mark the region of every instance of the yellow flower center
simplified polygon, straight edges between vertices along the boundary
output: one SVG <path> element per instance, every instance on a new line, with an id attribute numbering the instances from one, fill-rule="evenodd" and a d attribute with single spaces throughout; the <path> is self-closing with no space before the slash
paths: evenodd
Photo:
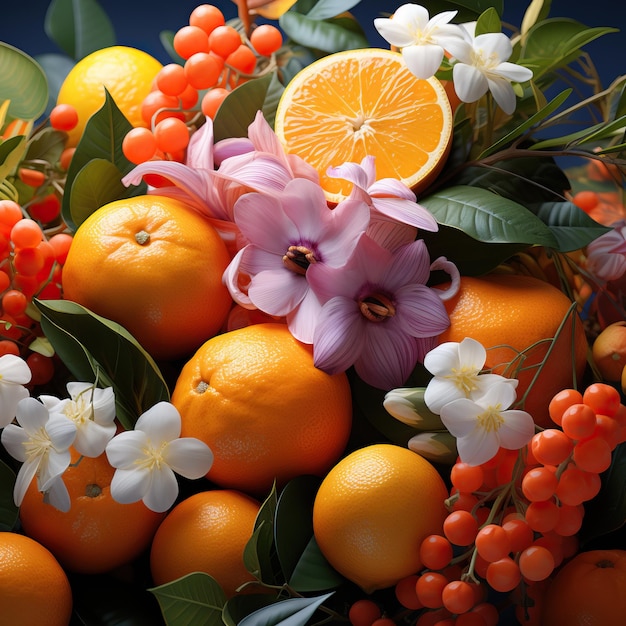
<path id="1" fill-rule="evenodd" d="M 158 448 L 154 446 L 149 442 L 142 451 L 144 453 L 142 458 L 137 459 L 136 464 L 142 468 L 146 468 L 150 471 L 161 469 L 163 465 L 167 465 L 163 456 L 165 450 L 170 442 L 162 442 Z"/>
<path id="2" fill-rule="evenodd" d="M 483 412 L 477 418 L 479 426 L 487 432 L 492 432 L 496 431 L 505 423 L 500 411 L 502 405 L 499 403 L 494 406 L 490 406 Z"/>
<path id="3" fill-rule="evenodd" d="M 458 388 L 463 392 L 466 397 L 470 396 L 471 392 L 475 391 L 478 387 L 476 383 L 477 375 L 477 370 L 475 367 L 463 366 L 460 368 L 452 368 L 450 372 L 453 372 L 445 377 L 452 381 L 455 385 Z"/>
<path id="4" fill-rule="evenodd" d="M 31 460 L 38 457 L 44 457 L 48 454 L 52 444 L 44 427 L 41 427 L 38 431 L 27 440 L 23 442 L 24 448 L 25 446 L 27 460 Z"/>

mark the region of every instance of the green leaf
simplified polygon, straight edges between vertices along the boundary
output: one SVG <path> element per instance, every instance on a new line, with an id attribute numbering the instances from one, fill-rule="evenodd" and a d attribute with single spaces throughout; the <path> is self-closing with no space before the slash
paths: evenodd
<path id="1" fill-rule="evenodd" d="M 318 607 L 324 603 L 334 592 L 330 592 L 321 596 L 308 598 L 292 598 L 274 603 L 268 606 L 255 611 L 239 622 L 239 626 L 304 626 L 314 614 Z"/>
<path id="2" fill-rule="evenodd" d="M 108 203 L 129 195 L 135 192 L 121 183 L 122 176 L 118 168 L 108 160 L 96 158 L 88 162 L 76 175 L 71 190 L 70 210 L 73 224 L 77 227 L 96 210 Z"/>
<path id="3" fill-rule="evenodd" d="M 265 607 L 278 601 L 278 597 L 269 593 L 255 594 L 245 593 L 247 594 L 238 594 L 229 599 L 223 609 L 222 616 L 222 620 L 226 626 L 237 626 L 247 616 L 261 608 Z"/>
<path id="4" fill-rule="evenodd" d="M 546 202 L 537 207 L 536 214 L 541 220 L 549 226 L 558 243 L 557 249 L 562 252 L 566 252 L 581 249 L 592 241 L 606 232 L 610 232 L 611 228 L 601 225 L 570 201 L 561 202 Z"/>
<path id="5" fill-rule="evenodd" d="M 262 504 L 255 521 L 253 534 L 244 549 L 243 559 L 246 567 L 256 578 L 267 584 L 278 585 L 283 584 L 285 579 L 276 560 L 274 544 L 274 523 L 277 500 L 275 485 L 273 485 L 271 492 Z"/>
<path id="6" fill-rule="evenodd" d="M 2 181 L 15 171 L 23 156 L 27 147 L 26 137 L 22 135 L 17 135 L 4 141 L 0 141 L 0 181 Z"/>
<path id="7" fill-rule="evenodd" d="M 311 19 L 322 20 L 334 17 L 344 12 L 348 11 L 358 4 L 359 4 L 360 0 L 319 0 L 311 10 L 307 12 L 307 17 Z"/>
<path id="8" fill-rule="evenodd" d="M 519 137 L 527 130 L 531 128 L 547 117 L 563 104 L 572 91 L 571 89 L 567 89 L 554 98 L 544 107 L 531 116 L 524 122 L 520 124 L 484 151 L 478 156 L 478 160 L 482 159 L 496 152 L 505 146 L 509 144 L 515 139 Z"/>
<path id="9" fill-rule="evenodd" d="M 542 245 L 553 248 L 557 246 L 555 237 L 544 223 L 527 209 L 518 203 L 481 188 L 464 185 L 459 185 L 441 190 L 419 201 L 433 214 L 438 223 L 462 230 L 465 234 L 479 241 L 493 243 Z"/>
<path id="10" fill-rule="evenodd" d="M 555 147 L 568 146 L 580 146 L 584 144 L 590 144 L 594 147 L 602 140 L 623 129 L 626 125 L 626 114 L 608 123 L 603 122 L 577 132 L 561 137 L 551 138 L 538 142 L 531 147 L 531 149 L 538 150 Z"/>
<path id="11" fill-rule="evenodd" d="M 76 60 L 80 59 L 97 50 L 114 45 L 116 41 L 113 25 L 96 0 L 52 0 L 46 14 L 44 26 L 46 34 L 53 41 L 69 56 Z"/>
<path id="12" fill-rule="evenodd" d="M 24 158 L 27 160 L 42 160 L 54 164 L 58 162 L 65 147 L 67 137 L 66 133 L 47 127 L 38 132 L 29 142 Z"/>
<path id="13" fill-rule="evenodd" d="M 274 72 L 264 76 L 244 83 L 232 91 L 224 100 L 215 117 L 214 124 L 214 141 L 234 137 L 248 137 L 248 127 L 253 121 L 258 111 L 263 109 L 266 98 L 273 83 Z M 275 94 L 271 92 L 271 98 L 276 98 Z"/>
<path id="14" fill-rule="evenodd" d="M 101 387 L 112 386 L 115 393 L 117 417 L 126 429 L 132 429 L 139 416 L 158 402 L 170 400 L 168 388 L 156 364 L 150 356 L 122 326 L 95 314 L 79 304 L 66 300 L 38 301 L 34 302 L 41 313 L 41 328 L 61 359 L 76 379 L 87 382 L 97 380 Z"/>
<path id="15" fill-rule="evenodd" d="M 475 31 L 475 36 L 488 33 L 501 33 L 502 27 L 499 14 L 492 6 L 490 8 L 484 11 L 477 21 Z"/>
<path id="16" fill-rule="evenodd" d="M 281 493 L 278 500 L 274 530 L 276 548 L 281 567 L 290 586 L 299 592 L 321 591 L 339 586 L 344 580 L 328 563 L 320 551 L 313 538 L 312 514 L 313 504 L 320 482 L 319 478 L 311 476 L 299 476 L 288 483 Z"/>
<path id="17" fill-rule="evenodd" d="M 333 23 L 311 19 L 294 11 L 288 11 L 279 18 L 279 25 L 289 37 L 299 44 L 328 53 L 333 53 L 345 50 L 364 48 L 369 46 L 367 39 L 357 33 Z"/>
<path id="18" fill-rule="evenodd" d="M 561 18 L 548 18 L 529 29 L 519 59 L 527 67 L 533 69 L 533 80 L 539 83 L 541 78 L 559 68 L 566 66 L 579 56 L 582 47 L 601 36 L 610 33 L 619 32 L 617 28 L 605 27 L 589 28 L 573 19 Z"/>
<path id="19" fill-rule="evenodd" d="M 45 73 L 39 64 L 31 57 L 20 50 L 4 42 L 0 42 L 0 93 L 2 97 L 1 101 L 10 100 L 8 113 L 11 117 L 26 120 L 34 120 L 40 117 L 44 111 L 48 102 L 48 85 Z"/>
<path id="20" fill-rule="evenodd" d="M 148 589 L 156 597 L 168 626 L 187 626 L 191 624 L 202 624 L 206 626 L 222 626 L 222 610 L 226 602 L 226 596 L 218 583 L 210 575 L 200 572 L 194 572 L 167 584 Z"/>
<path id="21" fill-rule="evenodd" d="M 121 147 L 124 137 L 132 127 L 130 123 L 118 108 L 110 94 L 105 87 L 105 104 L 88 120 L 83 134 L 77 146 L 68 171 L 62 208 L 62 215 L 69 228 L 75 231 L 77 227 L 73 219 L 71 207 L 72 197 L 71 191 L 75 178 L 85 165 L 93 159 L 104 159 L 115 165 L 123 176 L 129 172 L 135 167 L 124 155 Z M 123 196 L 143 195 L 148 187 L 142 183 Z"/>
<path id="22" fill-rule="evenodd" d="M 15 506 L 13 496 L 13 491 L 16 479 L 16 476 L 12 469 L 0 460 L 0 531 L 10 531 L 14 528 L 18 518 L 19 509 Z"/>

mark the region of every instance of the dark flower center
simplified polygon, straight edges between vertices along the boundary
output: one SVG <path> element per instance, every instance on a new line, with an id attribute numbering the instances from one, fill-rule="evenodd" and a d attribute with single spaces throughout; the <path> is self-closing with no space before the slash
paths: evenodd
<path id="1" fill-rule="evenodd" d="M 305 275 L 309 265 L 318 262 L 313 251 L 305 246 L 301 245 L 291 245 L 283 257 L 283 262 L 286 268 L 300 275 Z"/>
<path id="2" fill-rule="evenodd" d="M 360 300 L 359 301 L 360 310 L 363 316 L 370 321 L 375 322 L 380 322 L 384 321 L 388 318 L 394 316 L 396 311 L 394 306 L 390 299 L 384 295 L 379 293 L 375 293 L 367 296 Z"/>

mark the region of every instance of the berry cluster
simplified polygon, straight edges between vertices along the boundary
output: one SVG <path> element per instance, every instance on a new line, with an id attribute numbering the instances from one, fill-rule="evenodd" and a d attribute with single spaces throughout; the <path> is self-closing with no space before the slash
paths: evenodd
<path id="1" fill-rule="evenodd" d="M 593 383 L 582 393 L 573 389 L 563 390 L 552 399 L 549 406 L 550 415 L 556 426 L 536 433 L 528 445 L 518 452 L 502 448 L 493 459 L 479 466 L 472 466 L 457 460 L 450 473 L 451 493 L 447 502 L 449 513 L 443 525 L 443 532 L 424 539 L 419 551 L 424 570 L 400 581 L 395 588 L 398 600 L 407 610 L 423 609 L 417 625 L 441 622 L 447 626 L 469 624 L 496 626 L 498 619 L 498 609 L 485 600 L 492 591 L 510 594 L 520 623 L 529 623 L 531 613 L 538 610 L 538 594 L 553 572 L 564 560 L 574 555 L 578 548 L 577 534 L 582 526 L 585 502 L 597 495 L 601 486 L 600 474 L 609 468 L 613 449 L 626 439 L 626 409 L 616 388 L 603 383 Z"/>
<path id="2" fill-rule="evenodd" d="M 21 206 L 13 200 L 0 200 L 0 355 L 11 354 L 22 356 L 32 370 L 31 386 L 48 383 L 54 373 L 54 364 L 52 358 L 29 350 L 29 346 L 40 333 L 39 324 L 28 313 L 28 308 L 33 298 L 46 299 L 59 299 L 62 294 L 62 268 L 68 253 L 72 238 L 68 233 L 60 232 L 46 238 L 41 226 L 36 220 L 26 217 Z"/>
<path id="3" fill-rule="evenodd" d="M 142 102 L 141 114 L 148 128 L 134 128 L 125 136 L 122 146 L 124 154 L 131 162 L 138 164 L 156 157 L 181 161 L 190 138 L 188 123 L 200 112 L 205 116 L 213 118 L 222 102 L 231 90 L 267 69 L 270 57 L 283 45 L 282 33 L 269 23 L 253 27 L 249 37 L 227 23 L 221 9 L 209 4 L 201 4 L 191 12 L 188 23 L 176 32 L 173 39 L 173 48 L 185 63 L 168 63 L 157 74 L 153 89 Z"/>

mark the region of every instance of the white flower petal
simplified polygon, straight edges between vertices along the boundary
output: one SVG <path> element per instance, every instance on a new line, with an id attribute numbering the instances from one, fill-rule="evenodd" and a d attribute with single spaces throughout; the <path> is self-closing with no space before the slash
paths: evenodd
<path id="1" fill-rule="evenodd" d="M 154 446 L 158 446 L 162 443 L 168 442 L 179 437 L 181 428 L 181 418 L 177 409 L 170 402 L 162 401 L 154 405 L 140 416 L 135 425 L 135 430 L 144 431 L 149 437 Z"/>
<path id="2" fill-rule="evenodd" d="M 475 102 L 487 92 L 489 87 L 487 79 L 480 70 L 470 65 L 463 63 L 455 63 L 453 67 L 453 75 L 454 89 L 460 100 L 466 103 Z"/>
<path id="3" fill-rule="evenodd" d="M 62 512 L 66 512 L 70 510 L 71 506 L 71 502 L 68 490 L 61 476 L 59 476 L 50 483 L 44 497 L 44 500 Z"/>
<path id="4" fill-rule="evenodd" d="M 17 406 L 17 413 L 16 417 L 19 424 L 30 434 L 38 432 L 42 428 L 44 428 L 50 417 L 49 412 L 43 404 L 34 398 L 28 397 L 19 402 Z"/>
<path id="5" fill-rule="evenodd" d="M 115 468 L 122 469 L 128 469 L 134 466 L 136 461 L 145 457 L 144 450 L 148 442 L 147 434 L 142 431 L 132 430 L 134 431 L 124 431 L 113 437 L 106 446 L 105 451 L 110 464 Z"/>
<path id="6" fill-rule="evenodd" d="M 464 462 L 474 466 L 479 465 L 488 461 L 495 456 L 499 448 L 499 442 L 495 432 L 480 429 L 472 435 L 457 439 L 457 447 L 460 459 Z"/>
<path id="7" fill-rule="evenodd" d="M 463 390 L 451 381 L 436 377 L 429 381 L 424 394 L 424 401 L 430 411 L 436 414 L 440 414 L 443 406 L 457 399 L 465 398 Z"/>
<path id="8" fill-rule="evenodd" d="M 459 360 L 463 366 L 472 369 L 478 373 L 484 366 L 487 354 L 484 346 L 479 342 L 466 336 L 459 344 L 458 350 Z"/>
<path id="9" fill-rule="evenodd" d="M 0 384 L 0 428 L 3 428 L 11 423 L 16 416 L 17 410 L 17 406 L 21 400 L 29 397 L 29 391 L 23 386 L 15 384 Z"/>
<path id="10" fill-rule="evenodd" d="M 100 424 L 94 421 L 88 420 L 78 429 L 74 445 L 77 452 L 87 457 L 98 457 L 103 453 L 108 443 L 114 436 L 116 432 L 116 424 L 104 425 Z"/>
<path id="11" fill-rule="evenodd" d="M 6 354 L 0 357 L 0 385 L 9 384 L 15 384 L 24 385 L 30 382 L 32 374 L 30 368 L 22 358 L 12 354 Z"/>
<path id="12" fill-rule="evenodd" d="M 29 438 L 29 436 L 23 428 L 14 424 L 10 424 L 1 431 L 0 440 L 7 451 L 12 457 L 21 462 L 26 461 L 26 449 L 24 444 Z"/>
<path id="13" fill-rule="evenodd" d="M 485 409 L 467 398 L 461 398 L 445 404 L 441 407 L 440 416 L 442 421 L 451 434 L 458 438 L 466 437 L 475 431 L 478 417 Z"/>
<path id="14" fill-rule="evenodd" d="M 33 458 L 25 461 L 18 472 L 13 492 L 14 501 L 15 505 L 19 507 L 30 484 L 35 476 L 39 466 L 39 458 Z"/>
<path id="15" fill-rule="evenodd" d="M 444 51 L 442 47 L 434 44 L 422 44 L 418 45 L 413 45 L 402 48 L 402 55 L 407 67 L 416 78 L 427 79 L 431 77 L 437 72 L 441 65 L 444 55 Z"/>
<path id="16" fill-rule="evenodd" d="M 163 512 L 170 508 L 174 503 L 179 493 L 179 487 L 174 473 L 168 466 L 162 466 L 160 469 L 152 471 L 150 476 L 151 482 L 148 490 L 142 498 L 145 505 L 154 512 Z"/>
<path id="17" fill-rule="evenodd" d="M 151 482 L 151 478 L 150 469 L 139 467 L 131 469 L 116 469 L 111 482 L 111 494 L 114 500 L 120 503 L 125 504 L 136 502 L 142 499 L 147 492 Z"/>
<path id="18" fill-rule="evenodd" d="M 208 445 L 196 438 L 187 437 L 171 441 L 165 450 L 163 455 L 166 463 L 173 471 L 189 479 L 198 479 L 206 475 L 209 471 L 212 465 L 214 456 Z"/>
<path id="19" fill-rule="evenodd" d="M 531 415 L 525 411 L 517 410 L 507 410 L 502 412 L 502 416 L 505 421 L 498 430 L 498 435 L 501 447 L 512 450 L 520 449 L 530 441 L 535 433 L 535 424 Z"/>
<path id="20" fill-rule="evenodd" d="M 444 376 L 450 374 L 453 369 L 460 367 L 459 343 L 455 342 L 445 342 L 440 344 L 432 350 L 428 352 L 424 359 L 424 367 L 432 374 L 436 376 Z"/>
<path id="21" fill-rule="evenodd" d="M 516 96 L 512 86 L 508 80 L 491 75 L 492 76 L 487 77 L 488 86 L 497 104 L 506 114 L 510 115 L 515 111 L 516 105 Z"/>

